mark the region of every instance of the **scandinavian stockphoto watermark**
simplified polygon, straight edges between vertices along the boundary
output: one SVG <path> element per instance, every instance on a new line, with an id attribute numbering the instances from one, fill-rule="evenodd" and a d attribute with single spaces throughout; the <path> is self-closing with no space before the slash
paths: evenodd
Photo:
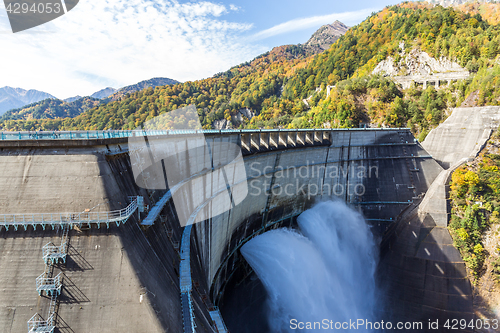
<path id="1" fill-rule="evenodd" d="M 72 9 L 78 4 L 79 0 L 4 0 L 4 3 L 13 33 L 22 31 L 44 24 L 57 18 L 65 14 Z"/>
<path id="2" fill-rule="evenodd" d="M 301 165 L 295 166 L 274 166 L 257 162 L 253 162 L 249 164 L 249 168 L 251 176 L 249 182 L 249 196 L 259 196 L 263 194 L 270 194 L 280 196 L 303 196 L 309 199 L 318 195 L 335 196 L 354 195 L 359 197 L 364 195 L 366 191 L 365 179 L 379 178 L 379 168 L 375 165 L 356 165 L 352 163 L 348 166 L 342 166 L 342 164 L 337 164 L 325 165 L 324 161 L 320 163 L 316 163 L 308 160 Z"/>
<path id="3" fill-rule="evenodd" d="M 140 187 L 152 190 L 168 190 L 173 200 L 177 215 L 182 226 L 200 222 L 224 213 L 234 207 L 246 197 L 248 191 L 246 171 L 240 146 L 234 140 L 235 136 L 207 136 L 203 133 L 197 111 L 193 105 L 165 113 L 146 122 L 142 128 L 138 128 L 135 136 L 129 138 L 129 150 L 135 182 Z"/>

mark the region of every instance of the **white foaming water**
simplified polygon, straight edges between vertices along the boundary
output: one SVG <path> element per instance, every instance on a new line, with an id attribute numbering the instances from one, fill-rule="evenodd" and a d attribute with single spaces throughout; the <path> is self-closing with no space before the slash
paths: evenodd
<path id="1" fill-rule="evenodd" d="M 241 252 L 256 273 L 268 292 L 269 324 L 272 332 L 298 332 L 291 328 L 290 320 L 295 319 L 299 322 L 320 322 L 325 319 L 335 322 L 347 322 L 359 319 L 374 321 L 374 312 L 376 305 L 375 269 L 377 264 L 378 252 L 372 234 L 362 216 L 339 201 L 320 203 L 300 215 L 298 221 L 301 233 L 288 229 L 280 229 L 267 232 L 249 241 L 241 248 Z M 306 332 L 322 332 L 326 329 L 313 329 Z M 355 332 L 364 332 L 361 328 Z"/>

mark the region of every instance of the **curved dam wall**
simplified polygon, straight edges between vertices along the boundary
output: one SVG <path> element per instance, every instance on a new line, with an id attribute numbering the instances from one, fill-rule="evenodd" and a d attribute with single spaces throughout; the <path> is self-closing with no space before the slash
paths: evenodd
<path id="1" fill-rule="evenodd" d="M 330 131 L 329 145 L 292 149 L 248 155 L 244 157 L 249 191 L 245 199 L 239 205 L 227 212 L 204 222 L 195 224 L 193 240 L 212 300 L 217 304 L 226 284 L 237 267 L 245 262 L 237 250 L 248 239 L 274 227 L 293 224 L 295 217 L 318 201 L 337 198 L 346 201 L 361 211 L 372 226 L 376 235 L 381 236 L 401 212 L 425 192 L 441 169 L 414 139 L 409 131 L 401 130 L 384 130 L 346 131 Z"/>
<path id="2" fill-rule="evenodd" d="M 193 310 L 198 332 L 214 332 L 208 311 L 219 303 L 227 285 L 244 263 L 238 248 L 253 236 L 275 227 L 293 225 L 296 216 L 319 200 L 337 198 L 344 200 L 362 212 L 378 237 L 391 230 L 402 211 L 419 201 L 442 169 L 416 141 L 407 129 L 366 130 L 327 130 L 300 134 L 293 131 L 281 133 L 244 132 L 220 135 L 207 135 L 206 140 L 232 142 L 242 147 L 248 192 L 245 198 L 232 209 L 193 225 L 191 236 L 191 265 L 193 284 Z M 59 303 L 57 327 L 70 332 L 117 332 L 122 331 L 183 332 L 179 282 L 180 245 L 182 231 L 173 200 L 168 200 L 152 226 L 140 227 L 138 222 L 147 216 L 134 217 L 122 226 L 118 227 L 70 231 L 69 263 L 57 268 L 67 275 L 68 284 Z M 0 156 L 0 166 L 9 172 L 0 178 L 2 213 L 78 212 L 88 209 L 107 211 L 127 206 L 127 196 L 142 195 L 149 207 L 153 207 L 165 194 L 165 190 L 143 190 L 136 185 L 126 140 L 109 140 L 104 142 L 28 143 L 4 143 Z M 35 229 L 26 231 L 0 230 L 0 280 L 5 287 L 0 302 L 0 332 L 18 332 L 25 329 L 27 320 L 37 311 L 44 314 L 48 299 L 36 295 L 34 279 L 44 271 L 40 248 L 48 241 L 58 242 L 58 231 Z M 150 140 L 169 139 L 157 137 Z"/>

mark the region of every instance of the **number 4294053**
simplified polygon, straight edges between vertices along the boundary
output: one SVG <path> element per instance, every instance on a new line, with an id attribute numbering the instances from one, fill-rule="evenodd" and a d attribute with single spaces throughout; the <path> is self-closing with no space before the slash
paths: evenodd
<path id="1" fill-rule="evenodd" d="M 30 13 L 49 14 L 53 13 L 57 14 L 61 13 L 62 9 L 61 7 L 61 3 L 41 3 L 35 4 L 35 3 L 31 5 L 27 3 L 9 3 L 6 8 L 6 12 L 13 14 L 25 14 Z"/>
<path id="2" fill-rule="evenodd" d="M 497 330 L 499 327 L 499 319 L 493 319 L 492 320 L 486 319 L 473 319 L 468 322 L 464 319 L 448 319 L 443 326 L 447 329 L 452 330 L 463 330 L 467 328 L 472 329 L 492 329 Z"/>

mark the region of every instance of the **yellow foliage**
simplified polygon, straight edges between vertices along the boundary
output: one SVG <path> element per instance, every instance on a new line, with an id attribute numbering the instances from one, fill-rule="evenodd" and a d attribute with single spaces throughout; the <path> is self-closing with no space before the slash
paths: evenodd
<path id="1" fill-rule="evenodd" d="M 496 3 L 486 3 L 482 4 L 478 3 L 467 3 L 457 6 L 456 8 L 461 11 L 472 15 L 479 14 L 483 17 L 482 18 L 492 25 L 496 25 L 500 23 L 500 4 Z"/>
<path id="2" fill-rule="evenodd" d="M 479 177 L 475 172 L 468 170 L 465 175 L 465 180 L 468 184 L 469 186 L 473 186 L 478 184 L 479 182 Z"/>
<path id="3" fill-rule="evenodd" d="M 469 236 L 467 232 L 464 228 L 461 228 L 457 230 L 457 233 L 459 237 L 463 240 L 466 240 L 470 237 Z"/>
<path id="4" fill-rule="evenodd" d="M 481 255 L 483 253 L 484 249 L 481 244 L 478 244 L 474 246 L 474 253 L 477 255 Z"/>

